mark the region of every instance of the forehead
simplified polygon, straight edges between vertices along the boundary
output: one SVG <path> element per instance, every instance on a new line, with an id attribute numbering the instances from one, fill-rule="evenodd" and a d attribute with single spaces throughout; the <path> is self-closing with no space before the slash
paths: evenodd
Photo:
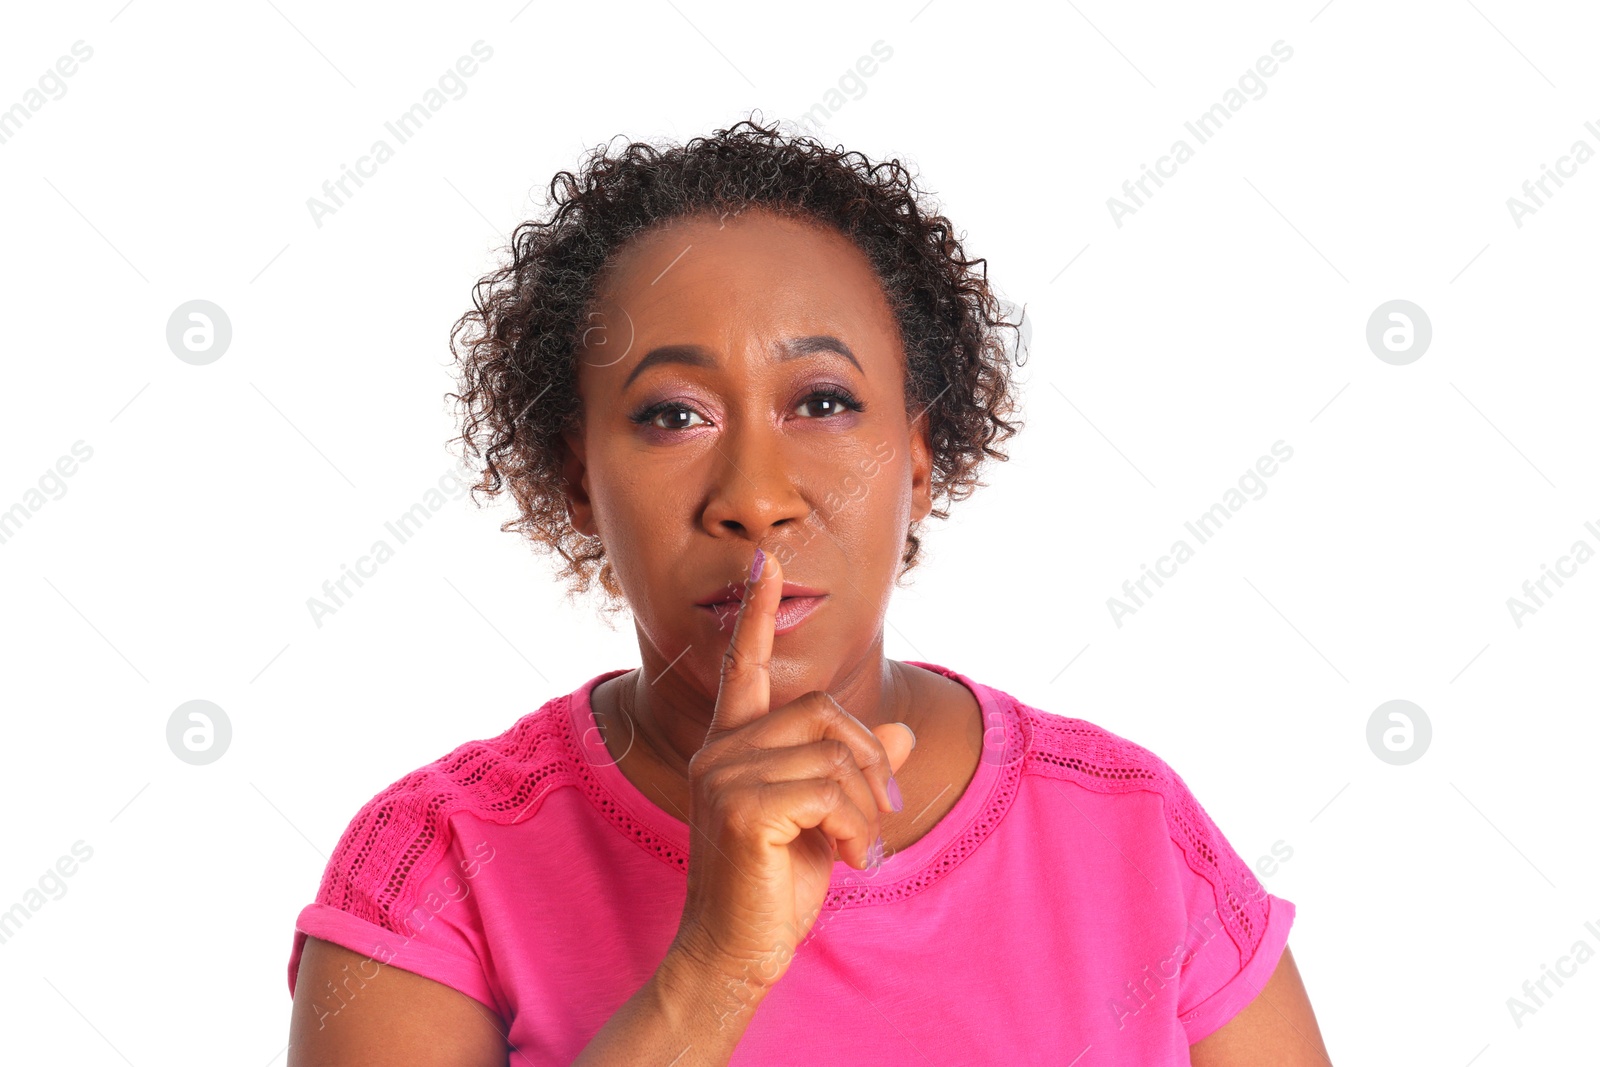
<path id="1" fill-rule="evenodd" d="M 881 284 L 865 254 L 846 236 L 826 226 L 755 209 L 738 214 L 699 216 L 676 220 L 632 240 L 613 258 L 597 294 L 603 312 L 607 307 L 624 309 L 641 335 L 694 334 L 673 339 L 732 344 L 738 333 L 783 332 L 790 335 L 850 333 L 865 345 L 871 334 L 898 353 L 898 328 Z"/>

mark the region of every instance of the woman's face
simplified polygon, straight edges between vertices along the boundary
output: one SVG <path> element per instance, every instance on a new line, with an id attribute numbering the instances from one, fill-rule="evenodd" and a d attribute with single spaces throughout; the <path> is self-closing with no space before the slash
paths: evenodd
<path id="1" fill-rule="evenodd" d="M 647 668 L 654 659 L 714 698 L 737 603 L 709 609 L 706 600 L 740 597 L 756 545 L 782 562 L 785 582 L 821 593 L 820 603 L 796 626 L 775 636 L 771 672 L 773 699 L 835 684 L 860 670 L 878 670 L 882 622 L 911 523 L 929 514 L 930 453 L 921 417 L 913 425 L 905 402 L 905 360 L 896 322 L 871 264 L 849 239 L 829 229 L 753 209 L 735 216 L 682 219 L 632 241 L 610 264 L 578 358 L 578 384 L 584 412 L 581 433 L 567 434 L 566 476 L 572 522 L 580 532 L 599 536 L 636 620 Z"/>

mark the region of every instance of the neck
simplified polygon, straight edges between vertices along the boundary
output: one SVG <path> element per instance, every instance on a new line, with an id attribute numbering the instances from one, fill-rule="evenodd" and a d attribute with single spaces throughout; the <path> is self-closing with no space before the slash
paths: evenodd
<path id="1" fill-rule="evenodd" d="M 630 684 L 623 684 L 618 693 L 619 702 L 664 766 L 687 781 L 689 761 L 703 745 L 715 710 L 716 691 L 708 693 L 692 678 L 676 669 L 640 634 L 641 665 Z M 922 716 L 912 706 L 904 666 L 883 656 L 881 630 L 868 652 L 852 667 L 819 680 L 815 673 L 773 664 L 770 710 L 776 710 L 806 692 L 824 689 L 847 711 L 869 729 L 892 721 L 906 722 L 919 737 L 923 735 Z"/>

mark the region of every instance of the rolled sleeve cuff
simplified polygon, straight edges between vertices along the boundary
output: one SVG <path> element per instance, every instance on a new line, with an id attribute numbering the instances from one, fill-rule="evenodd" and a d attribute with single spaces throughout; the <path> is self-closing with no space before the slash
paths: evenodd
<path id="1" fill-rule="evenodd" d="M 379 963 L 394 966 L 448 986 L 473 998 L 498 1015 L 501 1009 L 478 961 L 423 943 L 324 904 L 314 903 L 303 908 L 296 921 L 294 940 L 288 971 L 289 989 L 293 995 L 306 935 L 313 936 L 362 954 Z"/>
<path id="2" fill-rule="evenodd" d="M 1244 1009 L 1260 992 L 1275 970 L 1286 944 L 1295 913 L 1295 906 L 1290 901 L 1269 895 L 1269 912 L 1265 931 L 1252 957 L 1230 981 L 1201 1003 L 1181 1016 L 1181 1021 L 1191 1046 L 1212 1033 Z"/>

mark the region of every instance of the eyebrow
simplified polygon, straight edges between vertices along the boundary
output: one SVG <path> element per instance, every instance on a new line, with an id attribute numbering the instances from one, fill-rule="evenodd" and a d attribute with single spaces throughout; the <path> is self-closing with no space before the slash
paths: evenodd
<path id="1" fill-rule="evenodd" d="M 653 365 L 671 363 L 702 367 L 715 367 L 718 363 L 708 348 L 699 345 L 682 344 L 661 346 L 651 350 L 632 368 L 622 386 L 624 390 L 642 372 Z M 831 335 L 810 335 L 791 339 L 778 345 L 778 360 L 782 362 L 821 352 L 832 352 L 846 357 L 860 372 L 865 373 L 855 355 L 843 341 Z"/>

